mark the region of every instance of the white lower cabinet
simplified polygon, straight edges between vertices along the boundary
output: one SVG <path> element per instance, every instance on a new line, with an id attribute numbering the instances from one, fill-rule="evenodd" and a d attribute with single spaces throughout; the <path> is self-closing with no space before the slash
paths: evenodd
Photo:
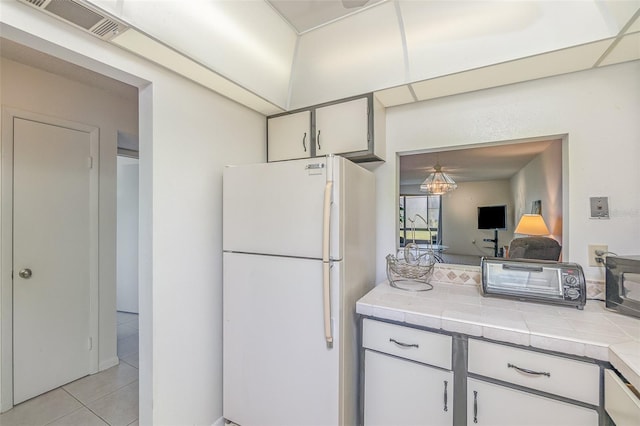
<path id="1" fill-rule="evenodd" d="M 455 412 L 456 426 L 555 426 L 598 426 L 604 418 L 601 412 L 601 367 L 593 362 L 462 336 L 453 336 L 365 318 L 362 337 L 364 369 L 363 426 L 426 426 L 453 425 Z M 613 419 L 626 419 L 618 426 L 636 425 L 635 416 L 640 415 L 637 404 L 629 404 L 612 390 L 608 409 Z M 457 379 L 457 392 L 454 393 L 454 375 Z M 612 384 L 615 375 L 611 373 L 609 380 Z M 454 408 L 454 399 L 458 405 Z"/>
<path id="2" fill-rule="evenodd" d="M 640 425 L 640 398 L 632 391 L 632 387 L 626 384 L 611 370 L 606 370 L 604 377 L 604 389 L 605 393 L 604 402 L 605 409 L 617 426 L 635 426 Z"/>
<path id="3" fill-rule="evenodd" d="M 467 382 L 467 425 L 508 426 L 518 425 L 523 426 L 545 425 L 552 426 L 562 425 L 567 426 L 597 426 L 600 419 L 596 410 L 575 405 L 495 384 L 469 378 Z"/>
<path id="4" fill-rule="evenodd" d="M 383 322 L 365 319 L 363 323 L 364 371 L 364 426 L 444 426 L 453 424 L 453 397 L 454 393 L 452 365 L 452 338 L 449 336 Z"/>
<path id="5" fill-rule="evenodd" d="M 452 425 L 453 417 L 453 372 L 442 370 L 407 360 L 365 349 L 365 382 L 364 405 L 364 426 L 409 426 L 428 425 L 437 426 Z"/>
<path id="6" fill-rule="evenodd" d="M 510 426 L 514 425 L 525 426 L 532 425 L 595 426 L 599 425 L 599 412 L 595 409 L 600 403 L 600 368 L 596 364 L 510 346 L 468 338 L 468 374 L 483 377 L 468 377 L 467 382 L 467 425 Z M 559 397 L 556 399 L 536 394 L 535 390 Z M 564 401 L 578 401 L 593 407 L 591 408 Z M 493 379 L 505 385 L 492 383 Z"/>

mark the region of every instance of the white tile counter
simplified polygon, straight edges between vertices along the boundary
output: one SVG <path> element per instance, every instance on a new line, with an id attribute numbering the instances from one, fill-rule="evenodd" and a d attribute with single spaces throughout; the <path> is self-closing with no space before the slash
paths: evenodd
<path id="1" fill-rule="evenodd" d="M 465 284 L 434 282 L 434 290 L 419 292 L 410 292 L 391 287 L 387 282 L 380 284 L 357 302 L 357 312 L 363 315 L 431 328 L 483 337 L 494 340 L 608 361 L 636 387 L 640 390 L 640 320 L 605 310 L 603 302 L 589 300 L 583 311 L 570 307 L 532 303 L 493 297 L 483 297 L 477 284 L 478 277 L 470 277 Z"/>

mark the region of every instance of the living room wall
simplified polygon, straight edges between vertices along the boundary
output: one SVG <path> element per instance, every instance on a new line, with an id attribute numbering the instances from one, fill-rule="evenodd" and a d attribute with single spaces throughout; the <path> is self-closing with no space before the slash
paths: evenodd
<path id="1" fill-rule="evenodd" d="M 479 230 L 477 226 L 477 206 L 507 205 L 507 230 L 498 232 L 499 246 L 508 245 L 513 237 L 514 221 L 514 207 L 509 180 L 493 180 L 491 181 L 467 182 L 459 182 L 456 190 L 442 196 L 442 222 L 443 244 L 449 247 L 446 253 L 453 254 L 483 256 L 493 256 L 493 243 L 483 241 L 484 237 L 493 239 L 494 231 L 486 230 Z"/>
<path id="2" fill-rule="evenodd" d="M 563 195 L 562 188 L 562 140 L 553 143 L 543 152 L 537 156 L 516 174 L 511 180 L 512 199 L 514 200 L 514 208 L 516 225 L 520 217 L 526 213 L 531 213 L 532 203 L 537 200 L 541 200 L 542 214 L 552 237 L 562 244 Z"/>

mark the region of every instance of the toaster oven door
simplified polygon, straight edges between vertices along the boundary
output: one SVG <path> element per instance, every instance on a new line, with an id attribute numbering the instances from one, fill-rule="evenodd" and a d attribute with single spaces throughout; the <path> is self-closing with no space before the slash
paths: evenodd
<path id="1" fill-rule="evenodd" d="M 555 268 L 548 268 L 538 264 L 513 262 L 514 263 L 487 263 L 483 282 L 483 289 L 485 293 L 502 294 L 515 296 L 563 300 L 563 290 L 559 274 L 559 270 Z"/>

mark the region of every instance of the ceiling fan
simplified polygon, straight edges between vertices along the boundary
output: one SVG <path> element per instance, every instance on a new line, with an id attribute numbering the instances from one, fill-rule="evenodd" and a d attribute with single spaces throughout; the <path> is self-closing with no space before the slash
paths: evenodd
<path id="1" fill-rule="evenodd" d="M 370 0 L 342 0 L 342 3 L 345 8 L 358 8 L 364 6 Z"/>

